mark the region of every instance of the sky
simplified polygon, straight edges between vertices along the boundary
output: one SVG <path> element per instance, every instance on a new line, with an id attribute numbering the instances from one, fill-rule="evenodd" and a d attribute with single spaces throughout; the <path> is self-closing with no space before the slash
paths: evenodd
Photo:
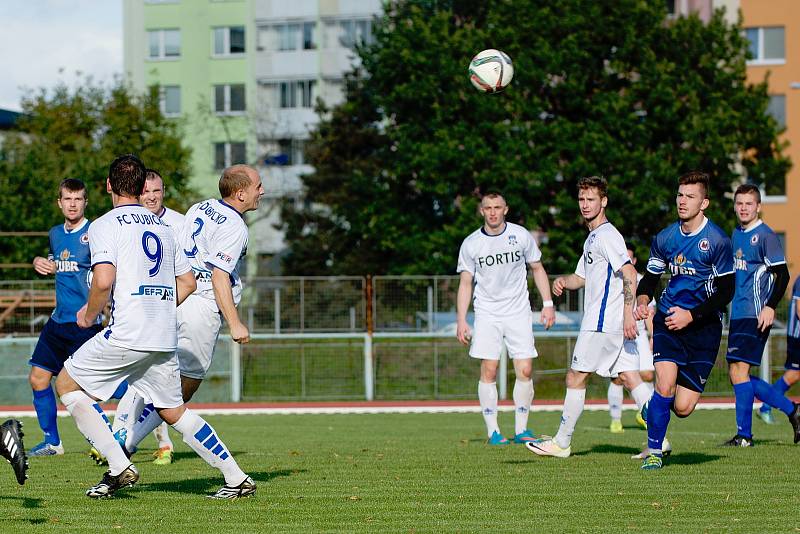
<path id="1" fill-rule="evenodd" d="M 76 72 L 92 75 L 96 81 L 104 82 L 112 80 L 115 74 L 122 74 L 123 64 L 122 25 L 122 0 L 0 0 L 0 108 L 19 111 L 21 98 L 26 93 L 39 88 L 51 88 L 61 81 L 73 87 L 79 78 Z"/>

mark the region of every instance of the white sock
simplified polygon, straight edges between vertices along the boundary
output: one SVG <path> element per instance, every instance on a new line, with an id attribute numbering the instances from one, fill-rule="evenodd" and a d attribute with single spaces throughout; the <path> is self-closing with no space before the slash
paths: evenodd
<path id="1" fill-rule="evenodd" d="M 111 475 L 118 475 L 128 467 L 131 463 L 114 437 L 107 417 L 100 406 L 83 391 L 73 391 L 61 396 L 61 400 L 74 419 L 79 430 L 92 445 L 96 449 L 107 458 Z"/>
<path id="2" fill-rule="evenodd" d="M 630 392 L 632 397 L 636 403 L 637 407 L 641 410 L 645 403 L 646 403 L 650 400 L 652 393 L 646 382 L 642 382 Z"/>
<path id="3" fill-rule="evenodd" d="M 565 398 L 561 421 L 558 432 L 554 438 L 556 444 L 562 448 L 566 448 L 570 446 L 571 442 L 571 438 L 578 420 L 584 408 L 586 389 L 575 389 L 567 388 Z"/>
<path id="4" fill-rule="evenodd" d="M 654 391 L 654 386 L 653 382 L 645 382 L 647 381 L 643 382 L 647 387 L 649 391 L 649 395 L 651 398 Z"/>
<path id="5" fill-rule="evenodd" d="M 609 382 L 607 396 L 610 415 L 612 420 L 617 421 L 621 420 L 624 388 L 621 384 L 617 384 L 613 382 Z"/>
<path id="6" fill-rule="evenodd" d="M 489 437 L 496 431 L 499 433 L 499 427 L 497 421 L 498 394 L 495 382 L 490 383 L 486 383 L 479 381 L 478 393 L 481 409 L 487 428 L 487 433 Z"/>
<path id="7" fill-rule="evenodd" d="M 127 434 L 125 445 L 129 452 L 134 452 L 140 442 L 144 439 L 157 427 L 163 423 L 163 421 L 155 409 L 152 404 L 147 404 L 144 408 L 140 416 L 133 425 Z"/>
<path id="8" fill-rule="evenodd" d="M 205 461 L 210 465 L 220 470 L 224 475 L 226 484 L 230 486 L 238 486 L 248 477 L 240 468 L 224 444 L 210 425 L 205 420 L 187 408 L 184 413 L 178 421 L 172 425 L 174 429 L 181 433 L 184 441 L 189 446 Z"/>
<path id="9" fill-rule="evenodd" d="M 140 415 L 145 403 L 143 397 L 139 394 L 130 386 L 127 391 L 119 401 L 117 407 L 112 427 L 112 431 L 116 432 L 122 428 L 126 428 L 129 434 L 130 430 Z"/>
<path id="10" fill-rule="evenodd" d="M 154 430 L 154 436 L 158 441 L 158 445 L 159 449 L 168 448 L 171 450 L 174 449 L 173 444 L 169 436 L 168 427 L 167 423 L 165 422 L 160 425 Z"/>
<path id="11" fill-rule="evenodd" d="M 514 386 L 513 393 L 513 398 L 515 405 L 515 434 L 519 434 L 527 430 L 529 414 L 534 396 L 534 388 L 532 380 L 524 381 L 517 379 Z"/>

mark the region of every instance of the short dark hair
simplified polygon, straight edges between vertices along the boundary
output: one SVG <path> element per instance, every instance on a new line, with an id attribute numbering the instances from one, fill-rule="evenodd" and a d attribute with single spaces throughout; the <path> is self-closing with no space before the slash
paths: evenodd
<path id="1" fill-rule="evenodd" d="M 702 186 L 705 198 L 708 198 L 708 195 L 710 183 L 710 178 L 708 174 L 697 170 L 693 170 L 683 174 L 679 178 L 679 185 L 685 185 L 698 184 Z"/>
<path id="2" fill-rule="evenodd" d="M 218 186 L 220 194 L 222 198 L 228 198 L 240 190 L 247 188 L 251 183 L 251 179 L 247 172 L 249 167 L 241 164 L 237 164 L 223 170 Z"/>
<path id="3" fill-rule="evenodd" d="M 148 168 L 147 170 L 146 168 L 146 180 L 151 180 L 156 178 L 156 177 L 162 180 L 163 183 L 163 178 L 159 172 L 158 170 Z"/>
<path id="4" fill-rule="evenodd" d="M 754 184 L 746 183 L 738 186 L 734 194 L 734 201 L 736 196 L 740 194 L 753 194 L 756 198 L 757 203 L 761 204 L 761 193 L 759 188 Z"/>
<path id="5" fill-rule="evenodd" d="M 601 197 L 607 197 L 608 184 L 606 178 L 599 176 L 590 176 L 588 177 L 584 177 L 580 179 L 577 185 L 578 191 L 586 189 L 595 188 L 597 189 Z"/>
<path id="6" fill-rule="evenodd" d="M 490 188 L 482 192 L 480 196 L 481 202 L 485 198 L 494 198 L 499 197 L 506 201 L 504 194 L 498 189 L 494 188 Z"/>
<path id="7" fill-rule="evenodd" d="M 74 178 L 65 178 L 60 182 L 59 187 L 59 198 L 61 198 L 64 190 L 73 192 L 77 192 L 84 191 L 84 198 L 88 198 L 88 196 L 84 182 L 82 180 Z"/>
<path id="8" fill-rule="evenodd" d="M 133 197 L 139 197 L 142 193 L 144 189 L 146 176 L 146 168 L 142 161 L 136 156 L 132 154 L 126 154 L 116 158 L 111 164 L 109 170 L 109 181 L 113 192 L 118 195 Z"/>

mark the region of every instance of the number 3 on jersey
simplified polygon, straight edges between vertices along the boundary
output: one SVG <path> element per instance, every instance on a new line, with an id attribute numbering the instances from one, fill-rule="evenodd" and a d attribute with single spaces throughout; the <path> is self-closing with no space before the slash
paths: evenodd
<path id="1" fill-rule="evenodd" d="M 204 225 L 204 221 L 200 218 L 196 218 L 194 221 L 194 225 L 196 225 L 196 229 L 194 231 L 191 235 L 191 238 L 194 244 L 191 250 L 184 250 L 185 255 L 189 258 L 194 258 L 198 251 L 195 241 L 196 236 L 200 233 Z"/>
<path id="2" fill-rule="evenodd" d="M 154 277 L 159 272 L 162 261 L 163 253 L 163 248 L 160 240 L 156 234 L 146 230 L 142 235 L 142 245 L 144 253 L 150 261 L 154 262 L 154 266 L 148 271 L 149 277 Z M 151 242 L 154 242 L 155 246 L 155 250 L 151 252 Z"/>

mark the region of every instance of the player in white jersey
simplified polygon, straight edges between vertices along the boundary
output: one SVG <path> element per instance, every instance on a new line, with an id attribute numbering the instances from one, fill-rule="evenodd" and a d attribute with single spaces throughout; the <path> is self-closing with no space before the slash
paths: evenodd
<path id="1" fill-rule="evenodd" d="M 624 340 L 623 350 L 638 357 L 639 361 L 639 374 L 652 395 L 653 388 L 652 383 L 654 376 L 654 370 L 652 348 L 652 320 L 649 316 L 647 319 L 637 321 L 637 335 L 635 340 Z M 621 420 L 624 388 L 620 376 L 613 376 L 609 383 L 607 395 L 611 419 L 610 428 L 611 433 L 621 433 L 625 431 Z M 637 259 L 632 245 L 626 243 L 627 253 L 633 266 L 637 266 Z M 640 427 L 646 430 L 647 426 L 641 411 L 637 411 L 636 420 Z M 637 273 L 637 283 L 643 276 Z M 651 301 L 651 307 L 655 308 L 655 301 Z"/>
<path id="2" fill-rule="evenodd" d="M 240 261 L 245 256 L 248 242 L 248 230 L 243 217 L 245 213 L 256 209 L 264 192 L 260 177 L 256 170 L 246 165 L 235 165 L 224 170 L 219 182 L 219 189 L 222 199 L 210 199 L 197 203 L 187 211 L 181 242 L 183 252 L 188 258 L 197 282 L 197 290 L 187 298 L 187 304 L 178 309 L 178 355 L 184 402 L 189 401 L 203 380 L 211 364 L 213 353 L 221 326 L 222 316 L 227 321 L 232 339 L 238 343 L 249 343 L 249 331 L 239 318 L 236 307 L 241 297 L 242 283 L 239 274 Z M 161 423 L 158 413 L 147 405 L 145 411 L 125 438 L 125 447 L 133 453 L 139 442 Z"/>
<path id="3" fill-rule="evenodd" d="M 184 441 L 208 463 L 223 472 L 226 484 L 214 494 L 214 498 L 232 498 L 255 494 L 255 483 L 239 467 L 212 427 L 183 404 L 177 358 L 175 354 L 177 343 L 176 307 L 197 287 L 191 269 L 172 232 L 161 219 L 137 203 L 145 183 L 145 167 L 133 154 L 118 157 L 111 165 L 107 184 L 114 208 L 92 224 L 89 231 L 93 278 L 87 303 L 77 314 L 77 324 L 83 328 L 92 324 L 110 297 L 113 306 L 108 326 L 79 348 L 67 361 L 56 382 L 59 395 L 81 432 L 108 460 L 109 468 L 100 482 L 85 493 L 92 498 L 110 497 L 122 487 L 133 485 L 139 479 L 139 474 L 112 433 L 108 420 L 98 402 L 109 398 L 119 385 L 125 380 L 154 405 L 163 418 L 183 436 Z"/>
<path id="4" fill-rule="evenodd" d="M 633 306 L 636 287 L 636 271 L 628 257 L 623 237 L 606 218 L 605 211 L 608 202 L 606 179 L 599 177 L 587 177 L 578 182 L 578 205 L 589 231 L 575 274 L 557 278 L 552 287 L 557 297 L 566 289 L 572 290 L 584 287 L 584 312 L 580 332 L 575 345 L 571 366 L 566 377 L 567 388 L 559 431 L 553 438 L 541 439 L 526 443 L 528 449 L 539 455 L 567 458 L 571 453 L 571 439 L 577 422 L 584 408 L 587 379 L 594 372 L 607 378 L 618 374 L 640 409 L 649 398 L 650 392 L 640 379 L 638 357 L 623 350 L 624 339 L 635 339 L 637 334 L 636 322 L 633 316 Z"/>
<path id="5" fill-rule="evenodd" d="M 470 356 L 481 360 L 481 367 L 478 394 L 490 445 L 506 445 L 511 442 L 501 435 L 497 421 L 498 395 L 496 377 L 502 346 L 505 342 L 509 357 L 513 359 L 516 377 L 513 395 L 515 406 L 515 443 L 522 443 L 534 439 L 533 433 L 527 428 L 528 417 L 534 394 L 532 378 L 532 359 L 538 356 L 535 347 L 532 327 L 533 315 L 530 304 L 527 280 L 527 265 L 531 267 L 535 283 L 544 303 L 540 321 L 548 330 L 554 322 L 555 315 L 547 274 L 541 262 L 541 253 L 530 232 L 521 226 L 504 221 L 509 208 L 499 192 L 487 192 L 481 199 L 480 211 L 484 219 L 484 225 L 467 237 L 461 245 L 457 270 L 461 274 L 457 298 L 457 339 L 466 346 L 471 341 Z M 472 298 L 475 316 L 474 334 L 467 323 L 467 311 Z"/>
<path id="6" fill-rule="evenodd" d="M 172 230 L 178 243 L 183 229 L 184 215 L 163 205 L 164 195 L 164 186 L 163 179 L 158 171 L 153 169 L 147 169 L 145 186 L 139 202 L 151 212 L 159 216 Z M 144 398 L 131 387 L 118 403 L 112 429 L 118 435 L 124 427 L 125 436 L 130 432 L 135 422 L 141 414 L 145 405 Z M 158 442 L 158 449 L 152 454 L 155 458 L 153 463 L 157 465 L 167 465 L 172 462 L 174 446 L 169 436 L 168 425 L 164 422 L 155 429 L 154 434 Z M 95 449 L 91 449 L 90 454 L 98 463 L 104 463 L 105 459 L 101 458 Z"/>

